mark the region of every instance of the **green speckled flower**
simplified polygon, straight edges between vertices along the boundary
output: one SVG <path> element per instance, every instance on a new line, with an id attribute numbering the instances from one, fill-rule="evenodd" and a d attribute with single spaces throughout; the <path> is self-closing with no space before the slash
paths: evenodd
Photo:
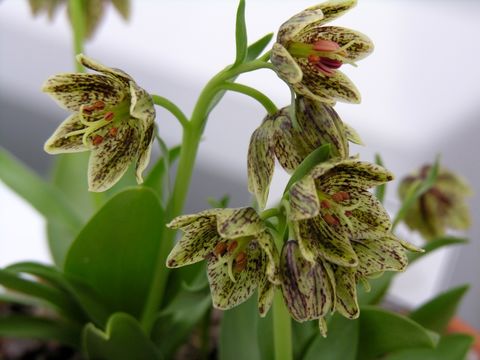
<path id="1" fill-rule="evenodd" d="M 274 292 L 274 285 L 277 281 L 277 275 L 278 254 L 272 238 L 254 209 L 248 207 L 232 209 L 211 209 L 196 214 L 180 216 L 174 219 L 168 226 L 173 229 L 181 229 L 185 234 L 169 254 L 167 261 L 167 266 L 173 268 L 192 264 L 203 260 L 207 260 L 207 272 L 214 307 L 225 310 L 229 309 L 247 300 L 258 286 L 258 303 L 260 315 L 264 316 L 270 308 Z"/>
<path id="2" fill-rule="evenodd" d="M 84 13 L 86 37 L 91 38 L 94 34 L 104 14 L 104 7 L 106 3 L 110 1 L 124 19 L 128 19 L 130 12 L 130 1 L 128 0 L 82 0 L 82 4 Z M 53 19 L 55 13 L 59 7 L 67 3 L 67 0 L 29 0 L 30 7 L 34 17 L 43 12 L 47 13 L 50 20 Z"/>
<path id="3" fill-rule="evenodd" d="M 447 229 L 464 230 L 468 228 L 471 222 L 469 210 L 465 200 L 467 197 L 472 195 L 472 191 L 468 184 L 460 177 L 446 169 L 440 169 L 435 183 L 427 192 L 420 196 L 407 213 L 404 220 L 410 229 L 417 230 L 428 240 L 445 235 Z M 401 200 L 404 200 L 412 187 L 417 186 L 419 182 L 425 179 L 431 167 L 427 164 L 416 173 L 403 179 L 398 189 Z"/>
<path id="4" fill-rule="evenodd" d="M 359 313 L 356 295 L 356 285 L 358 281 L 366 282 L 367 278 L 378 275 L 384 271 L 403 271 L 407 264 L 405 249 L 420 251 L 417 248 L 397 238 L 390 232 L 391 224 L 389 216 L 379 201 L 368 190 L 393 179 L 393 175 L 383 167 L 353 159 L 325 162 L 317 166 L 305 177 L 290 188 L 290 218 L 298 244 L 285 246 L 282 253 L 281 270 L 284 297 L 291 313 L 297 312 L 294 318 L 302 321 L 321 317 L 329 310 L 335 309 L 347 318 L 357 318 Z M 306 293 L 301 287 L 295 289 L 293 283 L 308 284 L 306 277 L 314 271 L 319 275 L 309 280 L 315 282 L 307 286 L 324 291 L 315 296 Z M 303 306 L 300 313 L 293 308 Z M 292 280 L 292 273 L 300 279 Z"/>
<path id="5" fill-rule="evenodd" d="M 266 203 L 274 169 L 275 157 L 287 172 L 292 173 L 298 166 L 312 151 L 325 144 L 330 143 L 332 157 L 347 158 L 349 153 L 349 141 L 354 143 L 361 144 L 361 140 L 355 130 L 343 122 L 333 108 L 326 104 L 300 96 L 296 98 L 295 107 L 296 117 L 298 128 L 294 127 L 290 114 L 290 106 L 283 108 L 273 115 L 267 116 L 262 123 L 254 132 L 251 137 L 248 154 L 248 171 L 249 191 L 255 195 L 260 207 L 264 208 Z"/>
<path id="6" fill-rule="evenodd" d="M 86 67 L 99 72 L 95 74 L 78 73 L 58 74 L 48 79 L 42 89 L 64 108 L 74 112 L 56 130 L 44 145 L 45 151 L 51 154 L 91 151 L 88 172 L 88 180 L 89 190 L 97 192 L 107 190 L 116 183 L 127 170 L 132 161 L 136 161 L 136 176 L 138 184 L 143 182 L 142 173 L 148 164 L 153 140 L 155 111 L 151 97 L 146 91 L 139 87 L 129 75 L 120 70 L 106 67 L 82 55 L 78 55 L 76 59 Z"/>
<path id="7" fill-rule="evenodd" d="M 282 25 L 279 30 L 277 41 L 273 46 L 271 60 L 281 78 L 292 86 L 295 92 L 323 102 L 333 103 L 339 101 L 354 103 L 360 103 L 360 95 L 354 84 L 338 69 L 345 63 L 355 65 L 355 61 L 362 59 L 373 51 L 373 44 L 366 36 L 360 33 L 346 28 L 331 26 L 324 26 L 324 24 L 342 15 L 356 4 L 356 0 L 332 0 L 307 9 L 294 16 Z"/>

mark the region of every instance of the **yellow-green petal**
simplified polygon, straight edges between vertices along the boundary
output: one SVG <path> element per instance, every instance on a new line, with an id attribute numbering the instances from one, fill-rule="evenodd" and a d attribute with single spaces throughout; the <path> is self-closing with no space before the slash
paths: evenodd
<path id="1" fill-rule="evenodd" d="M 109 75 L 127 83 L 127 85 L 129 81 L 133 81 L 133 78 L 122 70 L 105 66 L 98 62 L 82 54 L 78 54 L 76 57 L 77 61 L 89 69 Z"/>
<path id="2" fill-rule="evenodd" d="M 278 43 L 275 43 L 272 48 L 272 51 L 270 59 L 276 70 L 278 76 L 283 80 L 290 84 L 295 84 L 301 81 L 303 75 L 302 70 L 297 63 L 284 46 Z"/>
<path id="3" fill-rule="evenodd" d="M 335 270 L 336 290 L 336 310 L 342 315 L 350 319 L 358 318 L 360 311 L 357 300 L 356 281 L 355 274 L 356 270 L 352 268 L 337 266 Z"/>
<path id="4" fill-rule="evenodd" d="M 130 115 L 135 118 L 140 120 L 142 123 L 145 131 L 150 128 L 154 121 L 155 117 L 155 110 L 152 98 L 145 90 L 140 87 L 132 80 L 130 83 L 130 93 L 131 97 L 130 110 Z"/>
<path id="5" fill-rule="evenodd" d="M 111 0 L 112 3 L 116 9 L 121 15 L 125 20 L 128 20 L 130 16 L 130 10 L 131 6 L 130 4 L 130 0 Z"/>
<path id="6" fill-rule="evenodd" d="M 320 202 L 318 198 L 314 180 L 311 176 L 305 176 L 305 177 L 293 184 L 289 190 L 290 198 L 290 215 L 289 213 L 290 220 L 294 221 L 308 219 L 318 215 L 320 208 Z"/>
<path id="7" fill-rule="evenodd" d="M 316 23 L 320 21 L 325 17 L 322 11 L 322 5 L 317 5 L 306 9 L 295 15 L 281 25 L 278 33 L 277 40 L 280 43 L 285 44 L 293 39 L 303 28 L 312 23 Z"/>
<path id="8" fill-rule="evenodd" d="M 143 133 L 141 143 L 140 143 L 138 155 L 136 163 L 136 180 L 138 184 L 143 183 L 143 175 L 142 177 L 143 172 L 149 164 L 150 158 L 154 137 L 154 130 L 155 126 L 153 121 L 148 129 Z"/>
<path id="9" fill-rule="evenodd" d="M 294 319 L 301 322 L 320 318 L 327 314 L 331 310 L 332 302 L 332 289 L 329 277 L 321 262 L 308 262 L 302 255 L 296 241 L 290 240 L 283 247 L 280 266 L 282 282 L 282 291 L 285 302 L 290 313 Z"/>
<path id="10" fill-rule="evenodd" d="M 207 258 L 207 274 L 210 286 L 213 305 L 216 309 L 227 310 L 244 302 L 251 296 L 264 276 L 265 272 L 266 256 L 261 249 L 257 242 L 251 241 L 245 250 L 247 258 L 246 268 L 239 272 L 233 271 L 235 282 L 230 278 L 229 271 L 229 266 L 222 262 L 225 261 L 223 257 L 219 259 L 215 256 L 211 256 Z"/>
<path id="11" fill-rule="evenodd" d="M 256 239 L 264 253 L 267 255 L 266 274 L 269 281 L 278 285 L 279 281 L 278 276 L 278 272 L 279 256 L 277 248 L 275 245 L 273 237 L 266 230 L 256 235 Z"/>
<path id="12" fill-rule="evenodd" d="M 259 313 L 261 317 L 265 317 L 272 305 L 275 291 L 275 287 L 273 283 L 269 281 L 268 276 L 264 276 L 258 286 L 258 305 Z"/>
<path id="13" fill-rule="evenodd" d="M 166 263 L 168 267 L 173 268 L 192 264 L 204 260 L 205 257 L 211 254 L 216 244 L 222 240 L 216 230 L 216 222 L 214 217 L 197 217 L 194 221 L 182 228 L 184 234 L 180 240 L 171 251 L 167 259 Z"/>
<path id="14" fill-rule="evenodd" d="M 88 168 L 88 179 L 89 191 L 98 192 L 105 191 L 114 185 L 122 176 L 127 170 L 130 164 L 137 156 L 140 143 L 140 131 L 135 119 L 123 123 L 118 129 L 118 133 L 115 137 L 107 136 L 101 144 L 92 148 Z"/>
<path id="15" fill-rule="evenodd" d="M 241 237 L 254 236 L 263 232 L 265 228 L 262 221 L 255 210 L 250 207 L 244 207 L 242 208 L 230 208 L 219 211 L 216 216 L 217 220 L 217 231 L 223 238 L 232 239 Z"/>
<path id="16" fill-rule="evenodd" d="M 168 224 L 166 226 L 171 229 L 182 229 L 192 223 L 198 219 L 202 217 L 206 217 L 210 218 L 215 219 L 218 212 L 224 209 L 208 209 L 194 214 L 182 215 L 175 218 Z"/>
<path id="17" fill-rule="evenodd" d="M 273 125 L 275 133 L 274 144 L 274 152 L 276 157 L 280 164 L 287 172 L 292 173 L 299 165 L 309 153 L 308 149 L 305 148 L 301 133 L 294 129 L 292 121 L 289 114 L 288 115 L 289 108 L 284 108 L 279 116 L 274 119 Z"/>
<path id="18" fill-rule="evenodd" d="M 324 17 L 315 22 L 310 23 L 308 27 L 313 27 L 321 25 L 331 21 L 341 16 L 355 6 L 357 2 L 356 0 L 330 0 L 317 5 L 317 8 L 323 12 Z"/>
<path id="19" fill-rule="evenodd" d="M 81 105 L 90 105 L 98 101 L 102 101 L 109 106 L 114 106 L 121 102 L 125 97 L 126 93 L 126 89 L 124 85 L 116 79 L 109 76 L 98 74 L 70 73 L 60 74 L 50 77 L 43 85 L 42 90 L 53 98 L 62 108 L 73 111 L 78 111 Z"/>
<path id="20" fill-rule="evenodd" d="M 253 194 L 254 194 L 261 209 L 265 208 L 268 197 L 269 189 L 273 174 L 274 168 L 274 155 L 272 147 L 273 135 L 272 121 L 268 116 L 264 121 L 261 126 L 254 131 L 251 137 L 248 152 L 247 164 L 248 176 L 248 190 Z"/>
<path id="21" fill-rule="evenodd" d="M 83 144 L 82 140 L 83 134 L 79 134 L 70 136 L 66 136 L 71 132 L 83 129 L 85 126 L 80 121 L 80 116 L 77 114 L 73 114 L 60 124 L 53 134 L 46 142 L 44 146 L 45 151 L 50 154 L 69 153 L 80 152 L 90 150 Z"/>

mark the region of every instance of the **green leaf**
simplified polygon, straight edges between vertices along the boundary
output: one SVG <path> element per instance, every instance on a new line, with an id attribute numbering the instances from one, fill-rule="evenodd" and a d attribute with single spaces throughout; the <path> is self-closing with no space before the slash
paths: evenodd
<path id="1" fill-rule="evenodd" d="M 308 349 L 305 356 L 301 359 L 308 360 L 313 360 L 321 358 L 323 360 L 334 360 L 338 359 L 347 360 L 355 360 L 357 355 L 357 346 L 359 339 L 359 329 L 360 321 L 347 319 L 337 314 L 335 314 L 328 323 L 328 335 L 325 339 L 320 335 L 317 328 L 317 336 Z"/>
<path id="2" fill-rule="evenodd" d="M 432 253 L 436 250 L 446 246 L 464 244 L 468 243 L 468 239 L 449 236 L 445 236 L 443 237 L 437 238 L 430 241 L 423 246 L 424 252 L 420 253 L 417 252 L 408 254 L 409 262 L 410 264 L 417 260 L 428 254 Z"/>
<path id="3" fill-rule="evenodd" d="M 259 347 L 260 357 L 263 360 L 274 360 L 275 351 L 274 348 L 273 318 L 273 311 L 269 311 L 264 318 L 258 317 L 257 315 L 257 343 Z M 296 346 L 295 341 L 299 338 L 293 338 L 293 349 Z M 294 360 L 298 358 L 294 356 Z"/>
<path id="4" fill-rule="evenodd" d="M 69 318 L 81 321 L 85 318 L 83 313 L 74 301 L 66 296 L 65 292 L 41 283 L 24 279 L 7 270 L 0 269 L 0 284 L 6 288 L 32 297 L 40 299 L 52 305 L 61 313 Z"/>
<path id="5" fill-rule="evenodd" d="M 110 199 L 98 213 L 92 218 L 72 244 L 65 263 L 65 273 L 82 280 L 88 285 L 93 288 L 110 307 L 111 311 L 123 311 L 136 316 L 140 315 L 147 297 L 152 279 L 165 222 L 164 212 L 160 205 L 157 197 L 153 191 L 143 188 L 134 188 L 122 192 Z"/>
<path id="6" fill-rule="evenodd" d="M 463 334 L 450 334 L 452 335 L 443 336 L 440 340 L 438 346 L 434 349 L 427 349 L 423 348 L 419 349 L 409 349 L 397 352 L 387 357 L 388 360 L 453 360 L 466 359 L 468 352 L 474 341 L 473 337 Z"/>
<path id="7" fill-rule="evenodd" d="M 233 66 L 239 65 L 239 64 L 243 63 L 246 58 L 248 49 L 247 48 L 247 32 L 245 18 L 245 0 L 240 0 L 237 10 L 235 36 L 236 34 L 236 58 Z"/>
<path id="8" fill-rule="evenodd" d="M 358 346 L 358 360 L 375 359 L 383 355 L 404 349 L 415 348 L 434 348 L 436 344 L 433 335 L 421 326 L 409 318 L 381 309 L 373 307 L 365 307 L 361 309 L 360 320 L 360 336 Z"/>
<path id="9" fill-rule="evenodd" d="M 292 185 L 296 182 L 301 179 L 305 176 L 317 165 L 329 159 L 330 155 L 330 144 L 326 144 L 319 147 L 308 155 L 300 164 L 295 170 L 285 188 L 284 193 L 285 195 Z"/>
<path id="10" fill-rule="evenodd" d="M 29 338 L 45 340 L 54 340 L 64 344 L 79 348 L 80 346 L 80 327 L 64 323 L 58 320 L 55 321 L 47 319 L 16 315 L 12 316 L 0 317 L 0 337 Z"/>
<path id="11" fill-rule="evenodd" d="M 92 324 L 87 324 L 84 329 L 83 334 L 83 346 L 87 359 L 104 360 L 129 360 L 133 359 L 140 360 L 155 360 L 163 358 L 158 350 L 145 334 L 136 320 L 128 314 L 122 313 L 115 313 L 109 318 L 105 332 L 97 328 Z"/>
<path id="12" fill-rule="evenodd" d="M 397 213 L 393 221 L 392 228 L 393 229 L 397 226 L 400 221 L 404 218 L 409 210 L 421 195 L 428 191 L 435 183 L 437 178 L 439 167 L 439 159 L 438 156 L 433 166 L 429 170 L 425 180 L 417 183 L 416 186 L 412 186 L 406 196 L 403 202 L 401 207 Z"/>
<path id="13" fill-rule="evenodd" d="M 409 317 L 426 328 L 439 333 L 444 333 L 447 326 L 451 319 L 455 314 L 458 306 L 469 288 L 468 284 L 463 286 L 457 287 L 441 294 L 429 301 L 410 313 Z"/>
<path id="14" fill-rule="evenodd" d="M 209 205 L 213 208 L 226 208 L 228 205 L 230 201 L 230 195 L 226 194 L 225 195 L 220 198 L 221 199 L 216 199 L 212 197 L 207 198 L 207 201 Z"/>
<path id="15" fill-rule="evenodd" d="M 357 287 L 357 295 L 358 301 L 360 305 L 374 305 L 379 304 L 387 293 L 392 281 L 397 272 L 386 272 L 378 278 L 374 279 L 368 279 L 371 289 L 368 293 L 365 289 L 361 284 Z"/>
<path id="16" fill-rule="evenodd" d="M 380 185 L 375 188 L 375 194 L 377 198 L 382 204 L 384 203 L 386 188 L 386 183 Z M 375 154 L 375 162 L 376 164 L 381 166 L 384 167 L 384 163 L 379 153 Z"/>
<path id="17" fill-rule="evenodd" d="M 273 37 L 274 33 L 269 33 L 264 36 L 249 46 L 248 49 L 247 54 L 246 61 L 251 61 L 256 59 L 262 52 L 270 42 Z"/>
<path id="18" fill-rule="evenodd" d="M 66 224 L 70 230 L 72 234 L 75 234 L 81 226 L 82 222 L 77 213 L 71 206 L 62 193 L 42 179 L 35 173 L 22 164 L 5 150 L 0 147 L 0 179 L 9 187 L 33 206 L 38 211 L 48 219 L 55 219 Z"/>
<path id="19" fill-rule="evenodd" d="M 258 315 L 257 302 L 253 295 L 249 300 L 234 308 L 224 312 L 220 328 L 219 351 L 219 360 L 242 360 L 246 359 L 253 360 L 261 360 L 259 348 L 257 342 L 259 338 L 256 330 L 257 328 Z"/>

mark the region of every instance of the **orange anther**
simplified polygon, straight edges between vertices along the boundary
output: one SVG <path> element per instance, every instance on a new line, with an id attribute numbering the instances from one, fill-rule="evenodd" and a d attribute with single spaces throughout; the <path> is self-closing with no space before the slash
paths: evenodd
<path id="1" fill-rule="evenodd" d="M 218 242 L 214 249 L 214 254 L 217 256 L 221 256 L 226 252 L 227 248 L 227 244 L 224 242 Z"/>
<path id="2" fill-rule="evenodd" d="M 335 226 L 339 224 L 339 220 L 334 216 L 330 214 L 326 214 L 322 216 L 326 223 L 330 225 Z"/>
<path id="3" fill-rule="evenodd" d="M 348 193 L 344 191 L 340 191 L 332 195 L 332 198 L 335 202 L 339 202 L 350 199 L 350 197 Z"/>
<path id="4" fill-rule="evenodd" d="M 105 104 L 104 102 L 99 100 L 100 101 L 96 101 L 91 107 L 98 110 L 103 110 L 105 108 Z"/>
<path id="5" fill-rule="evenodd" d="M 247 255 L 244 253 L 246 252 L 241 252 L 236 256 L 235 261 L 234 269 L 236 272 L 240 272 L 246 268 L 247 264 Z"/>
<path id="6" fill-rule="evenodd" d="M 99 135 L 95 135 L 92 140 L 93 145 L 99 145 L 103 142 L 104 138 L 103 137 Z"/>
<path id="7" fill-rule="evenodd" d="M 114 117 L 114 113 L 112 112 L 107 112 L 104 117 L 105 120 L 107 121 L 111 121 Z"/>
<path id="8" fill-rule="evenodd" d="M 234 240 L 228 244 L 227 249 L 228 252 L 231 253 L 235 250 L 238 245 L 238 242 L 235 240 Z"/>
<path id="9" fill-rule="evenodd" d="M 320 206 L 321 204 L 321 208 L 328 209 L 331 207 L 329 202 L 326 200 L 322 200 Z"/>
<path id="10" fill-rule="evenodd" d="M 113 127 L 109 129 L 109 134 L 111 137 L 115 137 L 116 136 L 118 132 L 118 128 L 114 127 Z"/>
<path id="11" fill-rule="evenodd" d="M 352 212 L 347 210 L 347 212 L 346 210 L 344 214 L 346 215 L 344 216 L 351 217 L 352 216 Z"/>

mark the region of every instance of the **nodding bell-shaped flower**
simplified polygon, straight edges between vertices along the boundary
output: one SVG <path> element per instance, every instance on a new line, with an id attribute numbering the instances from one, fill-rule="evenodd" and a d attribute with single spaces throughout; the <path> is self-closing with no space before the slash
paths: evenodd
<path id="1" fill-rule="evenodd" d="M 130 0 L 113 0 L 109 1 L 105 0 L 82 0 L 81 2 L 84 13 L 84 17 L 85 35 L 87 39 L 93 36 L 104 15 L 106 3 L 111 2 L 116 9 L 125 20 L 129 19 L 130 11 Z M 34 16 L 36 16 L 43 12 L 47 13 L 50 20 L 52 20 L 55 14 L 60 7 L 67 4 L 68 0 L 29 0 L 31 11 Z M 69 11 L 69 17 L 73 16 Z"/>
<path id="2" fill-rule="evenodd" d="M 289 215 L 298 244 L 294 246 L 296 263 L 283 259 L 290 253 L 283 251 L 281 263 L 282 285 L 288 284 L 285 267 L 303 267 L 306 273 L 313 271 L 323 273 L 310 281 L 317 281 L 317 289 L 323 288 L 325 292 L 332 288 L 334 300 L 328 300 L 329 297 L 320 296 L 310 299 L 314 302 L 323 299 L 324 303 L 322 307 L 315 305 L 317 310 L 313 311 L 307 309 L 303 312 L 308 315 L 303 320 L 323 316 L 327 310 L 335 308 L 343 315 L 349 318 L 357 318 L 359 313 L 356 295 L 356 284 L 359 279 L 368 285 L 367 278 L 378 275 L 384 271 L 403 271 L 407 264 L 405 250 L 421 251 L 391 234 L 391 224 L 389 216 L 381 204 L 368 189 L 394 179 L 393 175 L 383 167 L 353 159 L 345 159 L 338 161 L 329 161 L 316 166 L 310 173 L 290 188 L 290 210 Z M 287 305 L 291 301 L 287 295 L 293 291 L 287 289 L 284 293 Z M 326 278 L 330 281 L 329 285 L 322 283 Z M 306 299 L 301 302 L 311 307 Z M 308 280 L 302 279 L 303 284 Z"/>
<path id="3" fill-rule="evenodd" d="M 58 74 L 48 79 L 42 89 L 64 108 L 74 112 L 61 124 L 43 146 L 46 152 L 52 154 L 91 151 L 88 170 L 88 180 L 89 190 L 97 192 L 104 191 L 113 186 L 127 170 L 132 161 L 136 161 L 136 177 L 138 184 L 143 182 L 142 173 L 148 164 L 153 140 L 155 111 L 151 97 L 145 90 L 139 87 L 129 75 L 120 70 L 106 67 L 82 55 L 78 55 L 76 59 L 86 67 L 99 72 L 94 74 L 88 73 L 76 73 Z"/>
<path id="4" fill-rule="evenodd" d="M 369 38 L 362 34 L 353 30 L 334 26 L 324 26 L 324 24 L 342 15 L 356 4 L 356 0 L 332 0 L 307 9 L 292 17 L 280 27 L 277 40 L 272 49 L 271 62 L 275 67 L 278 75 L 291 86 L 296 93 L 324 102 L 331 103 L 338 101 L 353 103 L 360 103 L 360 95 L 354 84 L 338 69 L 344 64 L 355 65 L 356 61 L 361 60 L 373 51 L 373 45 Z"/>
<path id="5" fill-rule="evenodd" d="M 274 169 L 275 157 L 287 172 L 292 173 L 305 158 L 314 150 L 327 143 L 331 145 L 331 156 L 345 159 L 349 154 L 349 142 L 360 144 L 362 143 L 356 131 L 342 121 L 337 113 L 330 105 L 300 96 L 295 100 L 295 114 L 297 125 L 296 127 L 291 117 L 291 106 L 280 109 L 276 114 L 267 116 L 262 123 L 251 136 L 247 160 L 249 191 L 255 195 L 260 207 L 264 208 L 266 203 Z"/>
<path id="6" fill-rule="evenodd" d="M 448 229 L 461 230 L 465 230 L 469 228 L 471 222 L 469 209 L 465 199 L 472 194 L 472 190 L 465 180 L 445 168 L 440 168 L 434 185 L 426 192 L 420 196 L 407 213 L 404 219 L 405 222 L 410 229 L 419 231 L 426 240 L 430 240 L 437 237 L 445 235 Z M 418 171 L 402 180 L 398 189 L 400 199 L 404 200 L 412 187 L 417 186 L 419 182 L 425 180 L 431 167 L 430 165 L 425 165 Z"/>
<path id="7" fill-rule="evenodd" d="M 207 273 L 209 281 L 213 304 L 217 308 L 224 310 L 229 309 L 240 304 L 248 299 L 258 287 L 258 304 L 260 315 L 264 316 L 268 311 L 272 303 L 274 291 L 274 284 L 278 283 L 278 273 L 277 266 L 279 257 L 271 235 L 267 230 L 263 222 L 252 207 L 230 209 L 211 209 L 195 214 L 176 217 L 167 227 L 174 229 L 180 229 L 185 233 L 170 253 L 167 259 L 167 267 L 174 268 L 191 264 L 204 260 L 207 260 Z"/>

